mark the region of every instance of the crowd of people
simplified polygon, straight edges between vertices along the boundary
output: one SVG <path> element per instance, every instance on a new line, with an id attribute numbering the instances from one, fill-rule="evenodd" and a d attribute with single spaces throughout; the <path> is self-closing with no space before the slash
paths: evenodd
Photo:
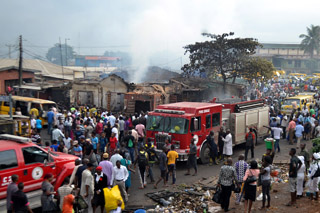
<path id="1" fill-rule="evenodd" d="M 129 191 L 131 184 L 131 175 L 136 173 L 136 166 L 140 181 L 140 185 L 139 189 L 144 189 L 147 185 L 147 179 L 149 178 L 155 189 L 162 180 L 166 187 L 170 175 L 172 178 L 172 183 L 174 186 L 176 179 L 175 169 L 176 161 L 178 154 L 168 140 L 161 153 L 158 155 L 152 142 L 146 139 L 146 124 L 148 115 L 142 112 L 131 116 L 108 113 L 94 107 L 71 107 L 70 110 L 64 110 L 60 112 L 53 108 L 47 113 L 47 120 L 48 122 L 47 133 L 50 137 L 50 141 L 41 139 L 42 123 L 35 110 L 31 111 L 32 142 L 51 151 L 67 153 L 80 157 L 75 162 L 75 167 L 71 177 L 64 180 L 64 184 L 55 193 L 51 183 L 53 178 L 53 174 L 45 174 L 44 181 L 42 185 L 43 194 L 41 199 L 42 209 L 43 212 L 51 212 L 58 207 L 64 212 L 71 212 L 72 204 L 76 197 L 73 195 L 80 195 L 89 206 L 84 212 L 94 212 L 100 207 L 103 213 L 105 203 L 103 189 L 109 187 L 118 186 L 124 203 L 128 203 Z M 159 161 L 160 177 L 156 180 L 153 170 L 156 161 Z M 59 205 L 55 207 L 52 197 L 57 197 Z M 118 209 L 113 211 L 118 213 L 122 209 Z"/>
<path id="2" fill-rule="evenodd" d="M 64 212 L 72 212 L 75 194 L 79 194 L 88 205 L 87 212 L 95 212 L 99 205 L 103 213 L 105 203 L 103 189 L 107 187 L 118 186 L 124 203 L 128 202 L 132 174 L 138 173 L 140 181 L 139 189 L 144 189 L 147 185 L 148 177 L 155 188 L 163 181 L 164 187 L 168 185 L 169 177 L 172 176 L 172 184 L 176 184 L 176 163 L 178 155 L 173 144 L 167 139 L 161 153 L 156 153 L 153 143 L 145 138 L 148 113 L 129 115 L 106 112 L 93 106 L 72 107 L 68 110 L 64 110 L 60 112 L 53 108 L 47 113 L 48 126 L 47 131 L 52 141 L 42 140 L 41 135 L 43 124 L 36 110 L 31 111 L 32 141 L 40 146 L 52 151 L 68 153 L 79 157 L 75 162 L 75 167 L 71 177 L 64 180 L 64 184 L 55 192 L 51 183 L 53 178 L 52 174 L 45 174 L 44 181 L 42 185 L 43 194 L 41 200 L 43 212 L 49 212 L 56 208 L 52 201 L 55 195 L 58 199 L 60 209 Z M 233 165 L 232 160 L 233 150 L 232 135 L 230 129 L 221 128 L 215 142 L 215 134 L 212 130 L 206 139 L 210 153 L 210 165 L 223 162 L 219 177 L 218 185 L 222 190 L 221 196 L 222 200 L 221 206 L 225 211 L 229 211 L 229 204 L 232 191 L 239 191 L 238 188 L 242 188 L 241 193 L 236 193 L 236 205 L 244 199 L 246 212 L 250 212 L 256 197 L 257 186 L 262 186 L 263 200 L 261 209 L 271 207 L 270 191 L 272 166 L 276 151 L 280 152 L 282 143 L 281 139 L 287 139 L 289 144 L 293 146 L 290 152 L 289 184 L 291 195 L 291 200 L 288 205 L 295 205 L 296 199 L 303 196 L 304 179 L 307 175 L 310 180 L 307 186 L 314 200 L 318 200 L 318 170 L 320 158 L 320 154 L 316 153 L 309 154 L 306 148 L 306 143 L 300 141 L 320 137 L 319 112 L 320 108 L 317 102 L 319 98 L 318 93 L 313 98 L 317 101 L 312 105 L 307 107 L 306 103 L 302 106 L 294 109 L 288 114 L 281 113 L 281 104 L 285 97 L 293 93 L 296 82 L 283 84 L 270 82 L 266 84 L 257 84 L 249 90 L 250 99 L 265 98 L 265 103 L 270 106 L 270 126 L 264 126 L 270 130 L 270 135 L 274 140 L 272 149 L 268 149 L 262 158 L 261 167 L 254 159 L 256 140 L 255 128 L 251 127 L 245 137 L 246 141 L 244 154 L 239 156 L 238 161 Z M 194 139 L 191 139 L 189 147 L 186 175 L 190 175 L 190 169 L 194 170 L 193 175 L 197 175 L 197 147 Z M 10 192 L 12 203 L 8 205 L 8 209 L 15 209 L 14 194 L 20 189 L 20 198 L 23 190 L 23 185 L 17 185 L 18 181 L 13 181 L 14 187 L 8 187 L 8 196 Z M 158 179 L 154 176 L 155 162 L 159 164 L 160 175 Z M 120 212 L 121 201 L 118 208 L 113 212 Z M 307 86 L 307 90 L 314 90 L 315 87 Z M 247 160 L 249 152 L 251 152 L 251 160 Z M 301 90 L 306 89 L 305 83 Z M 17 180 L 18 176 L 11 179 Z"/>
<path id="3" fill-rule="evenodd" d="M 320 126 L 319 122 L 320 118 L 320 101 L 318 92 L 316 87 L 310 83 L 299 80 L 288 83 L 270 81 L 267 83 L 259 83 L 252 86 L 247 95 L 251 100 L 263 98 L 269 107 L 270 125 L 264 127 L 269 129 L 272 140 L 272 148 L 268 148 L 262 158 L 260 168 L 258 162 L 254 158 L 254 153 L 256 142 L 256 136 L 254 128 L 250 127 L 248 132 L 245 137 L 246 141 L 245 146 L 245 153 L 240 155 L 236 163 L 232 166 L 232 158 L 228 158 L 224 165 L 221 168 L 219 176 L 218 185 L 221 189 L 221 207 L 225 212 L 229 211 L 229 204 L 232 191 L 236 192 L 241 191 L 241 193 L 236 193 L 235 205 L 239 205 L 243 200 L 245 212 L 251 212 L 252 205 L 256 198 L 257 187 L 262 187 L 262 205 L 259 209 L 269 208 L 271 205 L 270 188 L 271 184 L 271 176 L 273 168 L 273 160 L 277 150 L 280 154 L 281 144 L 287 142 L 288 145 L 293 145 L 289 152 L 290 158 L 289 169 L 289 179 L 290 201 L 286 206 L 295 206 L 298 199 L 307 195 L 304 193 L 305 187 L 310 194 L 311 201 L 317 201 L 318 199 L 320 168 L 320 153 L 314 153 L 310 152 L 306 149 L 306 145 L 312 139 L 320 137 Z M 298 94 L 298 92 L 314 92 L 312 103 L 304 101 L 302 105 L 292 105 L 292 111 L 286 114 L 281 112 L 283 102 L 286 97 L 291 97 Z M 248 161 L 249 150 L 251 153 L 251 161 Z M 294 89 L 298 87 L 298 91 Z"/>

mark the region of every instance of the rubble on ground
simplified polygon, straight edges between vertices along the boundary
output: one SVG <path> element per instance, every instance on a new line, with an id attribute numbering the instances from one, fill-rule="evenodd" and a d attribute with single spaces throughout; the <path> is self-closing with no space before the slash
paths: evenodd
<path id="1" fill-rule="evenodd" d="M 199 212 L 219 212 L 221 209 L 220 205 L 212 201 L 212 197 L 215 191 L 218 179 L 218 177 L 217 176 L 206 179 L 205 177 L 192 185 L 181 184 L 176 187 L 174 191 L 165 190 L 153 193 L 147 193 L 146 196 L 153 200 L 157 203 L 156 207 L 151 209 L 147 210 L 147 212 L 169 212 L 173 213 L 178 212 L 184 212 L 188 213 Z M 272 180 L 272 184 L 284 183 L 288 183 L 288 161 L 279 161 L 273 163 Z M 258 195 L 261 193 L 259 187 L 256 194 Z M 231 195 L 234 197 L 234 193 Z"/>

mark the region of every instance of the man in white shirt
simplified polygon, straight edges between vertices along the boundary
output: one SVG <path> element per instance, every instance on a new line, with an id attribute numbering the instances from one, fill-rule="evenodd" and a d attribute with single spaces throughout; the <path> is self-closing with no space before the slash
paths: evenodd
<path id="1" fill-rule="evenodd" d="M 33 115 L 32 118 L 30 122 L 32 130 L 33 129 L 37 128 L 36 127 L 36 120 Z"/>
<path id="2" fill-rule="evenodd" d="M 108 119 L 108 120 L 110 123 L 110 124 L 112 128 L 115 124 L 116 120 L 115 116 L 111 114 Z"/>
<path id="3" fill-rule="evenodd" d="M 267 128 L 271 129 L 273 132 L 273 136 L 275 137 L 273 137 L 275 140 L 275 145 L 274 143 L 275 149 L 274 147 L 275 151 L 278 147 L 278 152 L 280 152 L 280 147 L 279 143 L 281 136 L 282 132 L 283 134 L 283 130 L 280 126 L 280 123 L 279 125 L 278 123 L 276 127 L 272 127 L 264 126 Z"/>
<path id="4" fill-rule="evenodd" d="M 232 135 L 229 128 L 226 133 L 226 137 L 225 138 L 221 137 L 224 142 L 223 153 L 224 156 L 228 157 L 232 156 L 233 152 L 232 147 Z"/>
<path id="5" fill-rule="evenodd" d="M 283 130 L 283 139 L 286 139 L 286 129 L 288 125 L 288 116 L 286 115 L 284 115 L 281 123 L 281 126 Z"/>
<path id="6" fill-rule="evenodd" d="M 59 139 L 60 137 L 65 138 L 65 136 L 62 132 L 58 127 L 59 126 L 55 125 L 53 130 L 52 133 L 52 141 L 57 140 L 55 141 L 60 141 Z"/>
<path id="7" fill-rule="evenodd" d="M 129 175 L 128 171 L 126 167 L 121 165 L 120 160 L 116 161 L 116 165 L 113 169 L 113 175 L 112 173 L 111 184 L 112 182 L 113 186 L 118 185 L 120 191 L 125 203 L 128 201 L 128 197 L 125 188 L 125 181 L 128 179 Z"/>
<path id="8" fill-rule="evenodd" d="M 113 166 L 116 166 L 116 162 L 119 161 L 120 161 L 124 158 L 119 154 L 120 152 L 119 148 L 118 150 L 117 148 L 115 151 L 115 154 L 111 156 L 113 157 L 110 158 L 111 163 L 112 161 Z"/>
<path id="9" fill-rule="evenodd" d="M 92 200 L 94 193 L 94 178 L 92 174 L 93 166 L 93 164 L 89 163 L 87 165 L 87 169 L 85 169 L 82 173 L 81 185 L 80 194 L 84 199 L 88 205 L 88 209 L 87 209 L 83 212 L 88 213 L 86 212 L 90 213 L 93 212 L 91 200 Z"/>

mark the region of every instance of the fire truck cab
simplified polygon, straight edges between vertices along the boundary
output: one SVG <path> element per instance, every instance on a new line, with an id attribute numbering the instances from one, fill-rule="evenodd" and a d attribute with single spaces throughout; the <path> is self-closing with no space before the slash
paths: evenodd
<path id="1" fill-rule="evenodd" d="M 6 212 L 6 205 L 7 187 L 12 181 L 11 176 L 15 174 L 19 176 L 19 182 L 23 182 L 25 186 L 24 191 L 26 194 L 30 203 L 30 208 L 37 208 L 41 206 L 40 198 L 42 194 L 41 186 L 45 174 L 52 173 L 54 177 L 53 182 L 55 191 L 61 186 L 65 178 L 71 176 L 75 166 L 75 161 L 78 157 L 64 153 L 48 151 L 31 142 L 29 138 L 5 134 L 1 134 L 0 137 L 0 212 Z"/>
<path id="2" fill-rule="evenodd" d="M 213 101 L 212 103 L 192 102 L 182 102 L 160 105 L 152 112 L 148 113 L 147 128 L 147 139 L 155 144 L 157 150 L 161 150 L 165 144 L 166 139 L 174 145 L 179 155 L 179 160 L 183 161 L 187 160 L 187 156 L 191 139 L 194 138 L 198 149 L 197 157 L 201 159 L 202 163 L 209 163 L 209 150 L 206 139 L 212 129 L 215 133 L 215 141 L 217 144 L 218 138 L 218 132 L 222 126 L 223 130 L 230 129 L 233 136 L 233 146 L 245 142 L 245 135 L 252 126 L 257 137 L 265 137 L 268 133 L 268 129 L 263 127 L 263 125 L 269 125 L 269 108 L 264 105 L 263 100 L 259 100 L 242 102 L 238 99 L 231 99 L 229 100 Z"/>
<path id="3" fill-rule="evenodd" d="M 147 127 L 147 138 L 152 140 L 159 151 L 165 144 L 165 140 L 169 139 L 170 143 L 174 145 L 179 155 L 179 160 L 183 161 L 187 160 L 187 156 L 189 149 L 191 138 L 195 138 L 195 141 L 198 148 L 198 156 L 200 156 L 202 162 L 206 163 L 209 161 L 208 156 L 208 151 L 206 143 L 203 143 L 212 129 L 216 132 L 220 129 L 222 112 L 222 105 L 214 103 L 181 102 L 175 103 L 163 105 L 159 105 L 156 110 L 148 114 Z"/>

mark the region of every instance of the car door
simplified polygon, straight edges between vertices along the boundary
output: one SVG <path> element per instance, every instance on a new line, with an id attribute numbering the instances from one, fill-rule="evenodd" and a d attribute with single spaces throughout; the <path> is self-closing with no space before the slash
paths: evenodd
<path id="1" fill-rule="evenodd" d="M 15 149 L 7 149 L 9 150 L 0 151 L 0 199 L 4 198 L 6 197 L 6 193 L 7 187 L 12 181 L 11 180 L 11 176 L 14 174 L 19 175 L 19 181 L 21 176 L 22 178 L 22 173 L 21 166 L 19 165 L 17 153 Z"/>
<path id="2" fill-rule="evenodd" d="M 23 175 L 25 179 L 25 189 L 26 191 L 30 191 L 35 190 L 41 188 L 42 181 L 45 174 L 51 173 L 56 177 L 55 169 L 56 169 L 54 162 L 50 159 L 48 153 L 44 150 L 39 147 L 35 146 L 31 146 L 27 147 L 23 147 L 21 150 L 24 160 L 24 164 Z"/>

